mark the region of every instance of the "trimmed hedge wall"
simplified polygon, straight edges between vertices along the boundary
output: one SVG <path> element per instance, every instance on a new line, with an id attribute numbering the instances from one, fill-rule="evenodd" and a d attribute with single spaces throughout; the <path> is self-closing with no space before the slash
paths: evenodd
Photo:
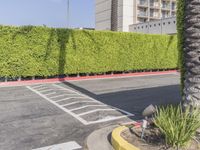
<path id="1" fill-rule="evenodd" d="M 101 73 L 111 71 L 118 71 L 160 69 L 168 69 L 177 68 L 178 62 L 177 40 L 176 36 L 160 35 L 149 35 L 141 34 L 101 31 L 75 30 L 28 26 L 20 27 L 0 26 L 0 77 L 14 77 L 21 76 L 25 77 L 30 76 L 50 76 L 67 74 L 88 73 Z"/>
<path id="2" fill-rule="evenodd" d="M 185 5 L 185 0 L 178 0 L 177 3 L 177 30 L 178 34 L 177 35 L 177 40 L 178 38 L 177 44 L 179 55 L 179 62 L 181 74 L 181 83 L 182 89 L 183 89 L 184 85 L 184 76 L 185 72 L 184 65 L 184 61 L 183 48 L 184 32 L 184 19 L 185 13 L 184 15 L 185 11 L 184 13 Z M 182 90 L 182 94 L 183 94 L 183 92 Z"/>

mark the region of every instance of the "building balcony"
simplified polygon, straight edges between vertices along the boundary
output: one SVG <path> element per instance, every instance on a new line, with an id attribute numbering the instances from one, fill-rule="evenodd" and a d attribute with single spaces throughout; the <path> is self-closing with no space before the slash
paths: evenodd
<path id="1" fill-rule="evenodd" d="M 150 4 L 150 8 L 153 9 L 160 9 L 160 6 L 159 5 L 155 5 L 151 4 L 153 5 Z"/>
<path id="2" fill-rule="evenodd" d="M 161 19 L 162 17 L 162 19 L 172 17 L 169 15 L 162 15 Z"/>
<path id="3" fill-rule="evenodd" d="M 155 19 L 159 19 L 159 15 L 155 14 L 150 14 L 150 18 Z"/>
<path id="4" fill-rule="evenodd" d="M 137 5 L 141 7 L 148 7 L 148 1 L 146 0 L 140 0 Z"/>
<path id="5" fill-rule="evenodd" d="M 170 11 L 171 9 L 169 5 L 164 5 L 160 8 L 163 10 Z"/>
<path id="6" fill-rule="evenodd" d="M 148 18 L 148 13 L 138 13 L 138 15 L 137 16 L 141 18 Z"/>
<path id="7" fill-rule="evenodd" d="M 171 10 L 172 12 L 176 12 L 176 8 L 175 10 Z"/>
<path id="8" fill-rule="evenodd" d="M 160 6 L 158 1 L 150 1 L 150 7 L 152 7 L 159 8 Z"/>

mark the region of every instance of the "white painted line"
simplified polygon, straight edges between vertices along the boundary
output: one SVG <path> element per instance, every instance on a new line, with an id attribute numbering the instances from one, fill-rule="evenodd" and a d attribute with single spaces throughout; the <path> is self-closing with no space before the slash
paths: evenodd
<path id="1" fill-rule="evenodd" d="M 92 101 L 75 101 L 77 102 L 73 102 L 62 105 L 63 106 L 69 106 L 74 104 L 83 103 L 96 103 Z"/>
<path id="2" fill-rule="evenodd" d="M 61 89 L 73 92 L 81 96 L 92 100 L 98 102 L 100 101 L 97 101 L 97 100 L 86 95 L 78 92 L 76 91 L 74 91 L 70 89 L 68 89 L 59 85 L 55 84 L 52 84 L 55 86 Z M 101 102 L 100 102 L 100 103 L 105 104 Z"/>
<path id="3" fill-rule="evenodd" d="M 43 94 L 47 96 L 52 95 L 57 93 L 55 92 L 50 92 L 52 93 Z"/>
<path id="4" fill-rule="evenodd" d="M 52 98 L 56 98 L 64 96 L 70 96 L 75 94 L 60 94 L 62 95 L 58 95 L 50 97 L 52 100 Z"/>
<path id="5" fill-rule="evenodd" d="M 89 124 L 94 124 L 99 123 L 106 122 L 119 119 L 128 117 L 133 116 L 135 115 L 122 115 L 124 116 L 112 117 L 114 116 L 110 117 L 109 116 L 103 119 L 102 119 L 95 121 L 91 121 L 87 123 Z"/>
<path id="6" fill-rule="evenodd" d="M 60 89 L 68 91 L 79 94 L 79 93 L 73 90 L 69 89 L 66 88 L 56 84 L 51 84 L 54 86 Z"/>
<path id="7" fill-rule="evenodd" d="M 81 118 L 67 109 L 64 107 L 63 107 L 57 103 L 53 101 L 46 96 L 42 94 L 36 90 L 30 87 L 31 86 L 26 86 L 27 88 L 39 95 L 45 99 L 59 108 L 65 112 L 68 113 L 81 122 L 85 125 L 87 125 L 87 121 Z"/>
<path id="8" fill-rule="evenodd" d="M 43 90 L 37 90 L 41 92 L 45 92 L 54 91 L 53 89 L 47 89 Z"/>
<path id="9" fill-rule="evenodd" d="M 31 86 L 34 88 L 43 87 L 45 85 L 41 84 L 37 85 L 39 84 Z"/>
<path id="10" fill-rule="evenodd" d="M 47 95 L 51 95 L 57 93 L 55 92 L 48 93 L 46 94 L 41 94 L 43 93 L 39 90 L 35 89 L 30 86 L 28 86 L 26 87 L 42 97 L 58 107 L 59 108 L 68 113 L 85 125 L 93 124 L 98 123 L 110 121 L 115 120 L 126 117 L 130 116 L 134 116 L 134 115 L 126 111 L 113 107 L 106 105 L 103 103 L 97 100 L 86 95 L 61 86 L 60 85 L 52 84 L 53 86 L 58 88 L 59 89 L 54 89 L 55 91 L 60 90 L 70 91 L 71 92 L 70 95 L 72 95 L 73 93 L 74 96 L 61 99 L 55 101 L 50 98 L 53 98 L 68 95 L 70 94 L 65 94 L 57 95 L 52 97 L 48 97 Z M 108 116 L 108 114 L 106 114 L 104 115 L 108 117 L 94 121 L 88 121 L 83 118 L 82 117 L 82 116 L 96 112 L 98 112 L 99 111 L 117 111 L 123 113 L 125 113 L 119 116 Z M 100 108 L 93 110 L 85 112 L 79 114 L 75 114 L 75 113 L 71 111 L 79 110 L 89 107 L 95 107 L 97 106 L 101 106 L 103 107 L 108 106 L 108 108 Z M 79 103 L 83 102 L 88 103 L 89 103 L 98 103 L 96 104 L 88 104 L 84 106 L 78 107 L 70 110 L 64 107 L 67 106 Z M 75 98 L 74 99 L 76 100 L 73 102 L 68 103 L 61 105 L 63 104 L 58 104 L 58 102 L 64 101 Z M 86 99 L 82 101 L 76 99 Z M 43 89 L 42 91 L 44 91 Z"/>
<path id="11" fill-rule="evenodd" d="M 131 113 L 121 109 L 114 107 L 110 107 L 113 108 L 109 110 L 114 110 L 119 111 L 125 114 L 128 114 L 123 116 L 127 117 L 125 116 L 129 115 L 127 116 L 133 116 L 135 115 Z M 101 104 L 104 105 L 104 103 L 100 102 L 95 99 L 81 93 L 71 90 L 70 91 L 77 93 L 77 94 L 88 98 L 89 99 L 93 100 L 93 101 Z M 89 114 L 90 113 L 92 113 L 100 110 L 100 111 L 103 109 L 97 109 L 93 111 L 89 111 L 88 113 L 87 112 L 81 114 L 78 115 L 81 116 L 85 114 L 85 113 Z M 52 84 L 55 86 L 64 90 L 68 90 L 64 87 L 56 84 Z M 108 109 L 105 110 L 108 111 Z M 89 122 L 88 124 L 90 124 Z"/>
<path id="12" fill-rule="evenodd" d="M 92 99 L 94 99 L 84 94 L 78 92 L 74 90 L 68 89 L 62 86 L 56 84 L 52 84 L 55 86 L 61 89 L 65 90 L 70 91 L 77 94 L 82 96 L 85 97 Z"/>
<path id="13" fill-rule="evenodd" d="M 109 105 L 86 105 L 84 106 L 72 109 L 70 109 L 70 111 L 74 111 L 86 108 L 91 107 L 97 107 L 95 106 L 105 107 Z"/>
<path id="14" fill-rule="evenodd" d="M 101 111 L 115 111 L 115 109 L 96 109 L 94 110 L 89 111 L 79 114 L 78 115 L 78 116 L 82 116 L 85 115 L 96 112 Z"/>
<path id="15" fill-rule="evenodd" d="M 48 87 L 46 87 L 42 86 L 44 87 L 35 88 L 33 89 L 40 90 L 48 89 Z"/>
<path id="16" fill-rule="evenodd" d="M 79 144 L 74 141 L 69 142 L 60 144 L 53 145 L 45 147 L 34 149 L 32 150 L 74 150 L 82 148 Z"/>
<path id="17" fill-rule="evenodd" d="M 115 107 L 111 107 L 114 108 L 117 112 L 117 110 L 128 115 L 133 116 L 135 115 L 131 113 L 121 109 Z"/>
<path id="18" fill-rule="evenodd" d="M 59 99 L 61 100 L 57 100 L 54 102 L 59 102 L 66 101 L 66 100 L 78 98 L 79 99 L 85 99 L 85 97 L 68 97 L 70 98 Z"/>

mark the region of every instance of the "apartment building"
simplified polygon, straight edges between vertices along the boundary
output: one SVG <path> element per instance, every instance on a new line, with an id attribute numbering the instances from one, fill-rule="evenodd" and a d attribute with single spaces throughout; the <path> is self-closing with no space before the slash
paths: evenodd
<path id="1" fill-rule="evenodd" d="M 143 23 L 151 21 L 155 21 L 161 19 L 168 18 L 176 15 L 176 0 L 96 0 L 96 25 L 95 29 L 98 30 L 104 30 L 125 31 L 129 32 L 129 26 L 133 24 Z"/>

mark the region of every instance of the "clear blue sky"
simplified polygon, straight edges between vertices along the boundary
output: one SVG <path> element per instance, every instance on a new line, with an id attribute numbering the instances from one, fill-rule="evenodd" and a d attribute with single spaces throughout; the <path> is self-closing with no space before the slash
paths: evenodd
<path id="1" fill-rule="evenodd" d="M 0 8 L 0 24 L 3 25 L 42 25 L 44 24 L 51 27 L 66 27 L 67 25 L 67 0 L 0 0 L 1 1 Z M 95 16 L 94 11 L 94 0 L 70 0 L 70 26 L 73 27 L 94 27 L 94 20 Z"/>

